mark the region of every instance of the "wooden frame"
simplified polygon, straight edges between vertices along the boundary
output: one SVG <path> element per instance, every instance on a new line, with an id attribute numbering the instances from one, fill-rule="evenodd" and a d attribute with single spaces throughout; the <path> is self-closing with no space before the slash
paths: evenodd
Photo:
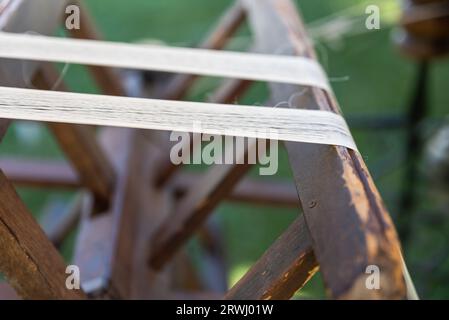
<path id="1" fill-rule="evenodd" d="M 358 153 L 343 147 L 287 142 L 286 146 L 296 186 L 269 184 L 243 179 L 252 165 L 214 165 L 203 176 L 187 176 L 169 162 L 167 137 L 166 133 L 150 132 L 152 140 L 142 130 L 104 128 L 97 137 L 92 129 L 82 125 L 50 124 L 53 133 L 73 165 L 73 169 L 64 164 L 25 164 L 30 168 L 48 168 L 25 174 L 10 162 L 0 161 L 11 181 L 39 186 L 85 187 L 90 191 L 79 198 L 78 204 L 67 220 L 63 219 L 54 241 L 59 242 L 79 217 L 81 229 L 77 241 L 75 262 L 83 271 L 82 286 L 90 297 L 141 298 L 167 298 L 180 295 L 184 288 L 173 288 L 174 271 L 179 263 L 183 245 L 197 232 L 208 229 L 203 224 L 222 200 L 231 199 L 295 206 L 303 212 L 238 283 L 226 295 L 226 299 L 289 299 L 320 269 L 329 297 L 341 299 L 370 298 L 404 299 L 407 295 L 400 245 L 394 227 L 362 159 Z M 63 263 L 48 239 L 32 219 L 4 175 L 0 175 L 2 203 L 0 207 L 0 235 L 9 246 L 0 248 L 5 253 L 0 260 L 0 270 L 6 272 L 17 292 L 25 298 L 84 298 L 83 291 L 68 292 L 59 288 L 56 283 L 61 281 Z M 229 38 L 247 17 L 254 35 L 257 50 L 270 54 L 278 47 L 288 47 L 292 54 L 315 59 L 315 53 L 301 21 L 291 0 L 239 0 L 233 5 L 202 44 L 202 48 L 223 49 Z M 306 88 L 306 93 L 294 101 L 294 105 L 339 113 L 339 108 L 333 95 L 319 88 Z M 105 94 L 126 95 L 117 70 L 101 67 L 89 68 Z M 195 81 L 196 76 L 174 76 L 155 96 L 181 100 Z M 15 0 L 0 15 L 0 29 L 20 32 L 30 27 L 14 24 L 18 16 L 28 13 L 23 1 Z M 241 80 L 228 80 L 214 94 L 213 102 L 229 103 L 243 94 L 252 82 Z M 48 287 L 40 296 L 36 290 L 37 282 L 25 287 L 24 281 L 34 273 L 27 256 L 36 257 L 32 262 L 40 265 L 43 252 L 49 253 L 54 264 L 39 275 Z M 57 76 L 49 64 L 34 64 L 29 76 L 39 88 L 49 89 Z M 284 101 L 305 88 L 294 85 L 270 84 L 271 101 Z M 381 270 L 381 290 L 369 290 L 365 287 L 366 269 L 368 265 L 377 265 Z M 4 78 L 13 70 L 18 70 L 19 63 L 5 64 L 0 60 L 0 83 L 21 87 L 20 79 Z M 96 38 L 97 34 L 86 10 L 82 8 L 85 26 L 71 35 L 77 38 Z M 262 198 L 246 190 L 256 185 L 261 190 L 280 190 L 277 194 Z M 47 21 L 40 30 L 47 35 L 57 25 L 56 21 Z M 21 273 L 11 266 L 28 265 L 29 273 Z M 8 212 L 19 210 L 18 220 L 9 220 Z M 30 247 L 21 247 L 15 239 L 23 239 Z M 0 133 L 6 130 L 9 121 L 2 121 Z M 20 231 L 23 222 L 31 232 Z M 49 5 L 50 1 L 39 0 L 55 10 L 61 10 Z M 30 240 L 39 243 L 43 248 L 33 246 Z M 44 18 L 35 16 L 39 24 Z M 195 278 L 191 273 L 184 277 Z"/>

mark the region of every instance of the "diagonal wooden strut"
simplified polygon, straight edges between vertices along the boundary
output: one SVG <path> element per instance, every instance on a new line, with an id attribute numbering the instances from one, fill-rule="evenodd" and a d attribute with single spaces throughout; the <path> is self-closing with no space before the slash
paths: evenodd
<path id="1" fill-rule="evenodd" d="M 226 295 L 225 299 L 236 300 L 269 300 L 290 299 L 294 294 L 298 290 L 315 274 L 318 269 L 318 265 L 314 255 L 312 245 L 303 216 L 301 214 L 289 227 L 270 247 L 258 261 L 250 269 Z"/>
<path id="2" fill-rule="evenodd" d="M 94 129 L 88 126 L 57 123 L 49 123 L 50 128 L 62 149 L 77 170 L 84 185 L 89 188 L 102 203 L 99 207 L 107 208 L 115 183 L 115 173 L 110 163 L 97 141 Z M 59 76 L 50 65 L 46 64 L 36 73 L 34 84 L 41 89 L 48 89 L 56 82 Z M 63 84 L 61 84 L 59 90 L 67 91 Z"/>
<path id="3" fill-rule="evenodd" d="M 68 275 L 65 274 L 66 267 L 62 258 L 50 242 L 40 227 L 28 211 L 13 188 L 2 172 L 0 171 L 0 253 L 0 269 L 5 275 L 18 294 L 27 299 L 80 299 L 85 297 L 81 290 L 69 290 L 66 286 L 66 279 Z"/>
<path id="4" fill-rule="evenodd" d="M 328 292 L 333 298 L 406 298 L 399 242 L 392 222 L 377 190 L 360 155 L 345 148 L 330 146 L 307 145 L 300 143 L 286 143 L 290 161 L 298 191 L 304 211 L 305 220 L 312 240 L 315 254 L 319 263 Z M 315 54 L 293 3 L 289 0 L 242 0 L 247 9 L 251 25 L 260 48 L 266 52 L 272 52 L 278 48 L 288 47 L 297 55 L 302 55 L 314 58 Z M 309 108 L 339 112 L 339 108 L 333 96 L 319 89 L 313 88 L 293 103 L 306 104 Z M 383 285 L 380 290 L 368 290 L 365 285 L 366 276 L 365 271 L 368 264 L 380 267 Z M 271 85 L 272 96 L 275 101 L 286 101 L 296 93 L 302 91 L 301 87 L 290 85 L 283 86 Z"/>
<path id="5" fill-rule="evenodd" d="M 315 146 L 298 143 L 286 143 L 298 193 L 304 210 L 304 215 L 299 217 L 228 294 L 226 298 L 279 299 L 290 298 L 316 271 L 319 262 L 329 296 L 336 298 L 405 298 L 405 290 L 400 249 L 396 234 L 387 212 L 363 162 L 359 155 L 342 147 Z M 113 188 L 103 193 L 113 196 L 113 206 L 108 214 L 95 217 L 89 217 L 90 207 L 84 217 L 79 250 L 87 249 L 94 253 L 87 259 L 93 268 L 97 252 L 108 266 L 100 275 L 107 281 L 103 284 L 114 297 L 149 297 L 148 288 L 166 290 L 166 285 L 158 286 L 160 277 L 168 268 L 159 275 L 146 269 L 144 252 L 149 252 L 152 266 L 159 270 L 193 234 L 223 198 L 231 194 L 234 187 L 249 169 L 250 165 L 213 166 L 203 178 L 190 186 L 191 190 L 184 194 L 176 204 L 171 215 L 167 216 L 167 193 L 173 185 L 160 184 L 160 190 L 155 189 L 155 175 L 159 170 L 153 153 L 148 159 L 139 147 L 145 144 L 137 130 L 123 130 L 131 133 L 127 148 L 111 148 L 110 158 L 124 155 L 121 174 L 112 184 Z M 242 12 L 242 4 L 247 11 L 260 48 L 267 53 L 288 47 L 297 55 L 315 56 L 291 0 L 241 0 L 234 8 L 240 8 L 227 25 L 231 31 Z M 302 87 L 272 84 L 271 89 L 273 101 L 285 101 L 294 95 L 293 104 L 315 109 L 340 112 L 333 96 L 318 89 L 310 89 L 304 93 Z M 377 265 L 381 271 L 381 290 L 368 290 L 364 284 L 367 276 L 365 272 L 367 265 Z M 246 84 L 232 81 L 224 87 L 222 98 L 228 102 L 231 95 L 238 95 Z M 151 180 L 144 174 L 146 162 L 153 163 Z M 106 230 L 106 235 L 94 243 L 89 236 L 99 235 L 99 230 Z M 188 80 L 186 86 L 177 85 L 181 93 L 190 85 Z M 119 140 L 113 139 L 108 142 L 113 145 Z M 9 233 L 0 229 L 0 235 Z M 161 221 L 154 219 L 157 213 Z"/>

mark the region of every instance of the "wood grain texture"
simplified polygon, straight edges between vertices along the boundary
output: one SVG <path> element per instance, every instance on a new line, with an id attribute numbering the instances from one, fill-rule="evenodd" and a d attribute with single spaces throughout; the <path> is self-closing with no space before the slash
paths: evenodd
<path id="1" fill-rule="evenodd" d="M 284 108 L 272 108 L 248 106 L 224 105 L 205 103 L 118 97 L 12 88 L 0 87 L 0 117 L 4 118 L 53 122 L 125 127 L 133 128 L 193 132 L 277 140 L 342 145 L 356 150 L 355 144 L 345 121 L 341 116 L 328 111 L 310 110 L 300 110 Z"/>
<path id="2" fill-rule="evenodd" d="M 65 273 L 66 266 L 62 258 L 23 204 L 12 186 L 0 170 L 0 196 L 1 200 L 0 213 L 0 252 L 0 269 L 20 296 L 26 299 L 79 299 L 84 297 L 82 290 L 68 290 L 65 284 L 67 275 Z"/>
<path id="3" fill-rule="evenodd" d="M 314 255 L 311 240 L 302 214 L 290 226 L 270 247 L 264 254 L 238 282 L 231 289 L 227 294 L 225 298 L 231 300 L 271 300 L 290 299 L 318 270 L 318 265 Z"/>
<path id="4" fill-rule="evenodd" d="M 272 178 L 267 179 L 259 178 L 256 179 L 247 177 L 238 182 L 234 189 L 232 191 L 225 199 L 226 201 L 251 203 L 261 205 L 293 207 L 297 208 L 300 203 L 294 183 L 290 181 L 273 180 Z M 188 172 L 180 172 L 169 182 L 169 187 L 173 189 L 176 194 L 181 195 L 185 195 L 195 184 L 198 180 L 202 179 L 202 175 Z"/>
<path id="5" fill-rule="evenodd" d="M 307 85 L 330 90 L 326 74 L 318 63 L 307 58 L 297 57 L 280 57 L 276 55 L 269 55 L 187 48 L 179 48 L 160 46 L 105 42 L 90 40 L 70 39 L 23 34 L 15 34 L 0 32 L 0 57 L 5 58 L 38 61 L 76 63 L 80 64 L 179 73 L 263 81 L 267 81 Z"/>
<path id="6" fill-rule="evenodd" d="M 294 143 L 286 143 L 291 166 L 304 212 L 306 224 L 310 233 L 315 255 L 319 263 L 328 294 L 333 298 L 348 299 L 362 298 L 373 299 L 406 298 L 399 242 L 393 224 L 360 154 L 342 147 Z M 288 48 L 290 53 L 314 58 L 315 54 L 293 3 L 289 0 L 243 0 L 258 45 L 263 52 L 269 53 L 281 47 Z M 293 106 L 297 105 L 311 109 L 326 110 L 339 113 L 339 108 L 333 96 L 319 89 L 309 89 L 293 101 Z M 304 87 L 271 84 L 272 100 L 277 101 L 284 101 L 296 93 L 303 91 Z M 377 265 L 381 271 L 381 290 L 367 290 L 365 286 L 366 275 L 365 270 L 368 265 Z"/>

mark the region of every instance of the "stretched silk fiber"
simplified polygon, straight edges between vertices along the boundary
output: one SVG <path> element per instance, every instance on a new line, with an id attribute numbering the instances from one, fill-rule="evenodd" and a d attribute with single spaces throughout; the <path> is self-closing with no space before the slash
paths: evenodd
<path id="1" fill-rule="evenodd" d="M 14 88 L 0 87 L 0 118 L 69 123 L 124 127 L 226 135 L 279 140 L 344 146 L 356 150 L 356 146 L 345 120 L 339 115 L 325 111 L 247 106 L 161 100 L 108 96 Z"/>
<path id="2" fill-rule="evenodd" d="M 319 63 L 311 59 L 300 57 L 259 54 L 160 46 L 73 39 L 69 39 L 36 35 L 6 33 L 0 31 L 0 57 L 4 58 L 81 64 L 169 72 L 261 81 L 277 82 L 318 87 L 330 91 L 330 87 L 325 73 Z"/>

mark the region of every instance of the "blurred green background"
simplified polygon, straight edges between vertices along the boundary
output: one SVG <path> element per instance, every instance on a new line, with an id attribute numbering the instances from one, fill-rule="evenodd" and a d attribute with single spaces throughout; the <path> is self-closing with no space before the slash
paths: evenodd
<path id="1" fill-rule="evenodd" d="M 398 53 L 391 40 L 392 31 L 400 12 L 399 2 L 391 0 L 356 1 L 352 0 L 296 0 L 314 39 L 320 59 L 327 71 L 344 114 L 349 119 L 355 116 L 400 115 L 405 113 L 411 92 L 416 68 L 413 62 Z M 152 41 L 157 39 L 171 45 L 184 46 L 194 46 L 200 42 L 231 2 L 227 0 L 134 0 L 130 1 L 112 0 L 89 0 L 85 1 L 105 39 L 115 41 Z M 419 199 L 413 223 L 413 233 L 411 239 L 406 245 L 405 257 L 421 298 L 449 298 L 449 226 L 446 207 L 434 200 L 428 186 L 429 182 L 421 178 L 419 185 Z M 217 218 L 222 222 L 230 271 L 229 284 L 234 284 L 299 214 L 299 210 L 224 203 L 216 211 Z M 355 139 L 393 218 L 397 220 L 396 216 L 400 186 L 406 164 L 404 160 L 404 133 L 403 129 L 379 130 L 353 130 Z M 63 158 L 46 129 L 17 123 L 8 133 L 0 148 L 1 155 L 16 155 L 39 158 Z M 431 114 L 426 131 L 430 134 L 434 129 L 432 119 L 442 119 L 449 110 L 449 60 L 433 63 L 430 81 L 431 89 Z M 31 189 L 19 189 L 22 198 L 37 217 L 41 216 L 49 200 L 66 200 L 72 194 Z M 78 92 L 98 92 L 84 67 L 70 66 L 65 78 L 71 90 Z M 366 30 L 365 25 L 365 9 L 368 4 L 377 4 L 381 7 L 382 28 L 378 30 Z M 207 78 L 199 81 L 191 91 L 189 99 L 200 100 L 212 92 L 220 80 Z M 268 95 L 264 84 L 256 84 L 238 103 L 263 104 Z M 299 298 L 324 298 L 324 291 L 319 274 L 298 294 Z M 245 25 L 232 40 L 228 49 L 244 50 L 251 45 L 251 34 Z M 281 150 L 280 171 L 274 179 L 292 179 L 285 151 Z M 71 258 L 74 233 L 64 246 L 63 251 L 67 260 Z M 340 20 L 339 26 L 351 23 L 349 28 L 328 28 Z M 31 132 L 36 132 L 31 142 L 25 138 Z M 257 177 L 255 169 L 252 174 Z"/>

